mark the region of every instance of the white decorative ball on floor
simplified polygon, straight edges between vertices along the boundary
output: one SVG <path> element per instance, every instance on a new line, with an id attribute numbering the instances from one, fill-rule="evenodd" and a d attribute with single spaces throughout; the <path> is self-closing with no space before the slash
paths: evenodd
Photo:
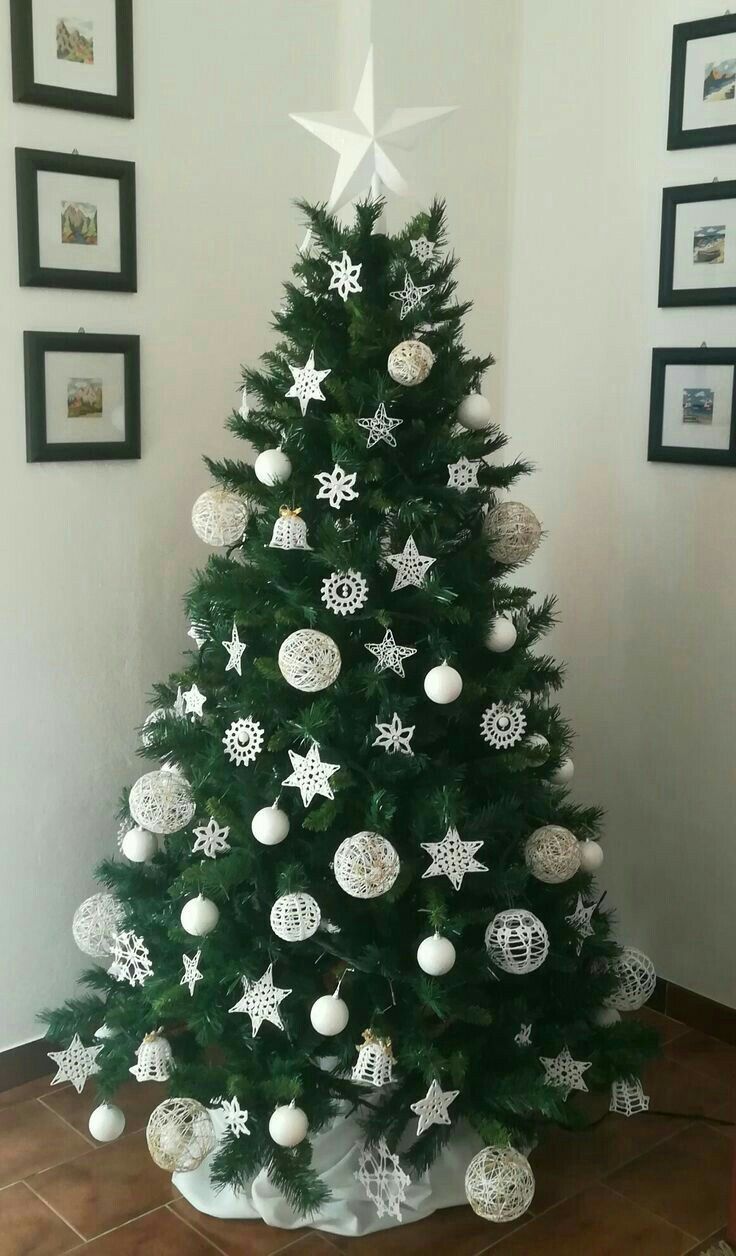
<path id="1" fill-rule="evenodd" d="M 292 471 L 292 465 L 287 455 L 279 448 L 264 450 L 258 456 L 254 465 L 254 471 L 257 479 L 262 483 L 269 486 L 285 482 L 290 478 Z"/>
<path id="2" fill-rule="evenodd" d="M 520 1152 L 511 1147 L 489 1146 L 480 1151 L 470 1162 L 465 1177 L 465 1190 L 468 1201 L 476 1214 L 484 1219 L 498 1223 L 510 1222 L 522 1216 L 528 1209 L 533 1199 L 535 1190 L 535 1179 L 528 1161 Z"/>
<path id="3" fill-rule="evenodd" d="M 183 929 L 189 934 L 196 937 L 208 935 L 216 926 L 219 920 L 219 910 L 212 900 L 200 895 L 187 901 L 182 908 L 180 919 Z"/>
<path id="4" fill-rule="evenodd" d="M 330 686 L 338 677 L 341 666 L 340 652 L 334 640 L 326 634 L 313 629 L 301 629 L 292 633 L 282 642 L 278 656 L 278 666 L 285 679 L 292 687 L 305 692 L 317 692 Z"/>
<path id="5" fill-rule="evenodd" d="M 484 524 L 484 531 L 488 539 L 490 556 L 497 561 L 508 565 L 521 563 L 530 558 L 538 547 L 541 537 L 541 525 L 532 511 L 524 504 L 511 501 L 505 501 L 495 506 L 487 515 Z"/>
<path id="6" fill-rule="evenodd" d="M 388 372 L 392 379 L 403 386 L 410 387 L 420 384 L 427 378 L 434 364 L 434 355 L 429 347 L 424 342 L 417 340 L 410 340 L 399 343 L 390 353 L 388 359 Z"/>
<path id="7" fill-rule="evenodd" d="M 137 780 L 130 791 L 128 806 L 133 819 L 138 826 L 155 834 L 169 834 L 184 829 L 193 817 L 196 809 L 190 785 L 178 771 L 164 768 L 144 775 Z"/>
<path id="8" fill-rule="evenodd" d="M 602 1006 L 593 1013 L 592 1019 L 594 1024 L 600 1027 L 609 1027 L 618 1023 L 621 1021 L 621 1015 L 619 1011 L 612 1007 Z"/>
<path id="9" fill-rule="evenodd" d="M 566 785 L 573 779 L 574 773 L 574 765 L 573 760 L 569 757 L 564 757 L 560 762 L 558 767 L 555 769 L 550 778 L 551 782 L 557 785 Z"/>
<path id="10" fill-rule="evenodd" d="M 323 1036 L 333 1036 L 339 1034 L 347 1026 L 349 1018 L 349 1010 L 347 1004 L 337 995 L 323 995 L 315 1001 L 310 1010 L 310 1018 L 313 1028 Z"/>
<path id="11" fill-rule="evenodd" d="M 293 1147 L 301 1143 L 306 1136 L 308 1129 L 308 1120 L 306 1114 L 292 1103 L 275 1109 L 269 1121 L 269 1134 L 274 1142 L 283 1147 Z"/>
<path id="12" fill-rule="evenodd" d="M 92 1137 L 101 1142 L 110 1142 L 115 1140 L 123 1133 L 126 1122 L 125 1115 L 118 1106 L 104 1102 L 93 1110 L 89 1118 L 88 1127 Z"/>
<path id="13" fill-rule="evenodd" d="M 205 543 L 214 547 L 233 545 L 242 539 L 250 512 L 248 504 L 238 495 L 222 487 L 214 487 L 202 493 L 195 502 L 192 511 L 192 525 L 197 536 Z"/>
<path id="14" fill-rule="evenodd" d="M 179 1097 L 165 1100 L 154 1109 L 148 1121 L 146 1135 L 149 1152 L 155 1163 L 166 1172 L 190 1172 L 197 1168 L 214 1148 L 217 1142 L 213 1122 L 207 1109 L 195 1099 Z"/>
<path id="15" fill-rule="evenodd" d="M 599 843 L 591 840 L 586 840 L 579 843 L 580 866 L 583 871 L 590 873 L 594 872 L 599 869 L 604 860 L 604 853 L 602 848 Z"/>
<path id="16" fill-rule="evenodd" d="M 288 815 L 275 804 L 269 807 L 261 808 L 253 817 L 251 823 L 252 833 L 256 840 L 265 845 L 276 845 L 283 841 L 289 833 L 290 823 Z"/>
<path id="17" fill-rule="evenodd" d="M 485 936 L 485 944 L 491 958 L 498 967 L 509 973 L 524 975 L 539 968 L 546 958 L 549 950 L 549 938 L 544 924 L 532 913 L 526 910 L 507 909 L 498 913 L 488 927 Z"/>
<path id="18" fill-rule="evenodd" d="M 621 954 L 610 966 L 610 971 L 618 978 L 619 986 L 605 1001 L 609 1006 L 619 1011 L 635 1010 L 641 1008 L 653 994 L 656 984 L 656 972 L 652 961 L 642 952 L 635 948 L 626 946 L 622 950 Z"/>
<path id="19" fill-rule="evenodd" d="M 550 884 L 557 884 L 567 881 L 579 871 L 580 865 L 579 841 L 567 828 L 556 825 L 545 825 L 535 830 L 526 841 L 524 852 L 525 861 L 529 870 L 537 880 Z"/>
<path id="20" fill-rule="evenodd" d="M 480 430 L 488 426 L 492 419 L 492 413 L 489 401 L 481 393 L 470 393 L 461 401 L 456 414 L 456 419 L 462 426 L 469 430 Z"/>
<path id="21" fill-rule="evenodd" d="M 127 831 L 123 839 L 121 849 L 124 856 L 132 862 L 141 863 L 148 861 L 156 854 L 158 846 L 156 836 L 147 830 L 135 826 Z"/>
<path id="22" fill-rule="evenodd" d="M 115 935 L 122 929 L 124 917 L 123 908 L 119 901 L 110 893 L 96 893 L 83 901 L 74 914 L 72 925 L 72 931 L 75 943 L 83 953 L 94 958 L 103 958 L 113 954 Z"/>
<path id="23" fill-rule="evenodd" d="M 424 679 L 424 686 L 425 692 L 432 702 L 439 704 L 448 704 L 456 700 L 462 691 L 463 683 L 460 673 L 454 668 L 444 663 L 429 670 Z"/>
<path id="24" fill-rule="evenodd" d="M 399 873 L 400 867 L 399 856 L 391 843 L 377 832 L 362 831 L 342 841 L 335 854 L 333 868 L 336 881 L 345 892 L 356 898 L 371 899 L 386 893 L 393 885 Z"/>
<path id="25" fill-rule="evenodd" d="M 280 896 L 273 904 L 270 915 L 270 924 L 273 931 L 278 937 L 285 941 L 293 942 L 306 940 L 314 934 L 318 928 L 321 920 L 321 911 L 317 902 L 312 896 L 306 893 L 296 892 Z"/>
<path id="26" fill-rule="evenodd" d="M 493 652 L 504 653 L 513 647 L 517 639 L 517 631 L 512 621 L 507 616 L 496 616 L 491 619 L 485 639 L 486 647 Z"/>
<path id="27" fill-rule="evenodd" d="M 435 934 L 424 939 L 420 944 L 417 951 L 417 961 L 421 969 L 429 975 L 438 976 L 444 975 L 452 969 L 455 963 L 456 955 L 455 947 L 450 940 L 436 932 Z"/>

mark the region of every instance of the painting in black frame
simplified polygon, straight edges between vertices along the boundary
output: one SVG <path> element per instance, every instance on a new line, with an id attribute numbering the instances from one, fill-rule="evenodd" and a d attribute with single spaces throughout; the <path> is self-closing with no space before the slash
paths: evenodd
<path id="1" fill-rule="evenodd" d="M 736 466 L 736 348 L 703 348 L 655 348 L 652 352 L 648 461 L 695 464 L 714 466 Z"/>
<path id="2" fill-rule="evenodd" d="M 669 150 L 736 143 L 736 15 L 727 13 L 721 16 L 678 24 L 673 27 L 673 34 L 667 146 Z"/>
<path id="3" fill-rule="evenodd" d="M 140 339 L 134 335 L 25 331 L 24 343 L 27 462 L 140 459 Z"/>
<path id="4" fill-rule="evenodd" d="M 19 273 L 20 285 L 131 292 L 137 291 L 135 165 L 131 162 L 16 147 L 16 190 L 18 229 Z"/>
<path id="5" fill-rule="evenodd" d="M 736 304 L 736 180 L 663 188 L 659 280 L 659 307 Z"/>
<path id="6" fill-rule="evenodd" d="M 48 23 L 48 29 L 34 30 L 34 0 L 10 0 L 13 99 L 17 102 L 130 118 L 134 116 L 133 37 L 132 0 L 96 0 L 109 7 L 109 14 L 100 8 L 102 30 L 95 34 L 93 11 L 90 0 L 75 4 L 69 0 L 69 14 L 47 11 L 38 20 Z M 41 49 L 47 69 L 41 63 Z"/>

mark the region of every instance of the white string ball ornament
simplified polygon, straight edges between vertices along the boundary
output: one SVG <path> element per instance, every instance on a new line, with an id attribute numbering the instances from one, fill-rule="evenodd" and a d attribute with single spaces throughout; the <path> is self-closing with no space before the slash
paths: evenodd
<path id="1" fill-rule="evenodd" d="M 336 882 L 350 896 L 362 899 L 372 899 L 385 893 L 392 887 L 398 876 L 400 868 L 399 856 L 392 844 L 380 834 L 369 831 L 362 831 L 342 841 L 335 854 L 333 868 Z"/>
<path id="2" fill-rule="evenodd" d="M 428 376 L 434 364 L 435 358 L 430 348 L 424 342 L 417 340 L 410 340 L 399 343 L 390 353 L 388 359 L 388 373 L 395 382 L 407 387 L 413 387 L 423 382 Z"/>
<path id="3" fill-rule="evenodd" d="M 318 929 L 321 919 L 321 910 L 315 899 L 309 894 L 299 892 L 282 895 L 274 902 L 270 915 L 271 930 L 282 940 L 290 942 L 303 941 L 311 937 Z"/>
<path id="4" fill-rule="evenodd" d="M 165 1100 L 154 1109 L 147 1124 L 146 1135 L 149 1152 L 155 1163 L 166 1172 L 191 1172 L 199 1166 L 215 1147 L 217 1140 L 212 1120 L 206 1108 L 195 1099 L 179 1097 Z"/>
<path id="5" fill-rule="evenodd" d="M 580 867 L 579 843 L 576 837 L 564 827 L 556 825 L 545 825 L 535 830 L 526 841 L 524 852 L 525 861 L 529 870 L 536 879 L 548 884 L 557 884 L 567 881 L 577 873 Z"/>
<path id="6" fill-rule="evenodd" d="M 170 834 L 179 831 L 187 826 L 194 816 L 196 808 L 189 782 L 176 770 L 162 769 L 145 774 L 136 781 L 130 792 L 128 804 L 131 816 L 138 826 L 155 834 Z"/>
<path id="7" fill-rule="evenodd" d="M 341 665 L 341 657 L 337 644 L 328 635 L 313 629 L 300 629 L 291 634 L 282 642 L 278 656 L 278 666 L 286 681 L 293 687 L 304 692 L 316 692 L 329 687 L 339 676 Z"/>
<path id="8" fill-rule="evenodd" d="M 115 937 L 123 926 L 124 914 L 122 905 L 111 893 L 96 893 L 82 902 L 74 914 L 72 925 L 72 931 L 75 943 L 84 954 L 94 958 L 104 958 L 113 954 Z"/>
<path id="9" fill-rule="evenodd" d="M 489 1146 L 480 1151 L 469 1163 L 465 1177 L 465 1190 L 468 1201 L 474 1212 L 483 1219 L 499 1223 L 512 1221 L 523 1215 L 528 1209 L 533 1199 L 535 1190 L 535 1179 L 528 1161 L 520 1152 L 511 1147 Z"/>
<path id="10" fill-rule="evenodd" d="M 488 927 L 485 936 L 485 945 L 493 962 L 505 972 L 518 975 L 527 974 L 539 968 L 546 958 L 549 951 L 549 938 L 544 924 L 532 913 L 526 910 L 507 909 L 498 913 Z"/>
<path id="11" fill-rule="evenodd" d="M 639 1010 L 645 1004 L 654 992 L 656 984 L 656 971 L 652 962 L 644 953 L 635 948 L 626 946 L 619 957 L 610 965 L 610 970 L 619 980 L 618 988 L 605 1000 L 608 1006 L 619 1011 Z"/>
<path id="12" fill-rule="evenodd" d="M 196 534 L 204 543 L 214 547 L 219 547 L 233 545 L 242 539 L 251 510 L 245 500 L 236 494 L 222 487 L 214 487 L 202 493 L 195 502 L 192 511 L 192 525 Z"/>
<path id="13" fill-rule="evenodd" d="M 489 541 L 489 552 L 496 561 L 506 564 L 517 564 L 525 561 L 533 555 L 539 545 L 541 537 L 541 525 L 532 511 L 522 503 L 510 501 L 500 503 L 489 512 L 484 523 L 484 531 Z"/>

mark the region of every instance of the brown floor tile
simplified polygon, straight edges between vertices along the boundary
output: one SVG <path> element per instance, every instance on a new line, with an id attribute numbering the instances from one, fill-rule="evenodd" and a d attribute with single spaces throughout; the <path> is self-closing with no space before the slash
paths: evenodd
<path id="1" fill-rule="evenodd" d="M 213 1256 L 216 1249 L 172 1214 L 167 1207 L 162 1207 L 119 1228 L 95 1240 L 81 1249 L 82 1256 Z"/>
<path id="2" fill-rule="evenodd" d="M 24 1183 L 18 1183 L 0 1190 L 0 1251 L 15 1256 L 61 1256 L 79 1245 L 79 1237 L 40 1201 Z"/>
<path id="3" fill-rule="evenodd" d="M 140 1132 L 126 1136 L 115 1142 L 92 1150 L 85 1144 L 86 1154 L 58 1167 L 36 1175 L 31 1181 L 32 1188 L 73 1226 L 87 1238 L 95 1237 L 167 1202 L 174 1197 L 170 1177 L 154 1165 L 148 1152 L 144 1134 Z"/>
<path id="4" fill-rule="evenodd" d="M 309 1237 L 306 1228 L 286 1230 L 269 1227 L 260 1221 L 249 1221 L 225 1220 L 208 1216 L 195 1209 L 185 1200 L 180 1198 L 171 1204 L 171 1210 L 185 1220 L 213 1243 L 227 1256 L 269 1256 L 304 1236 Z"/>
<path id="5" fill-rule="evenodd" d="M 675 1039 L 688 1031 L 688 1026 L 646 1006 L 631 1014 L 631 1018 L 637 1020 L 657 1030 L 661 1037 L 664 1044 Z"/>
<path id="6" fill-rule="evenodd" d="M 595 1185 L 533 1220 L 490 1248 L 489 1256 L 608 1256 L 683 1256 L 692 1245 L 692 1238 L 600 1185 Z"/>
<path id="7" fill-rule="evenodd" d="M 686 1253 L 686 1256 L 703 1256 L 704 1253 L 708 1253 L 711 1249 L 715 1247 L 720 1256 L 719 1243 L 727 1241 L 726 1236 L 726 1228 L 723 1227 L 706 1239 L 698 1242 L 695 1246 Z"/>
<path id="8" fill-rule="evenodd" d="M 0 1091 L 0 1109 L 21 1102 L 36 1098 L 50 1091 L 52 1074 L 45 1076 L 4 1091 Z M 62 1085 L 54 1088 L 57 1092 L 71 1087 Z"/>
<path id="9" fill-rule="evenodd" d="M 144 1128 L 153 1109 L 167 1097 L 167 1086 L 163 1083 L 140 1083 L 133 1079 L 116 1093 L 114 1101 L 123 1111 L 126 1117 L 125 1135 Z M 89 1133 L 88 1124 L 90 1114 L 100 1101 L 92 1092 L 91 1087 L 80 1094 L 71 1086 L 58 1093 L 52 1092 L 43 1096 L 42 1103 L 49 1107 L 82 1134 L 93 1146 L 100 1146 Z"/>
<path id="10" fill-rule="evenodd" d="M 75 1157 L 87 1149 L 87 1143 L 53 1114 L 36 1100 L 30 1100 L 0 1110 L 0 1186 L 14 1182 L 31 1174 Z"/>
<path id="11" fill-rule="evenodd" d="M 707 1075 L 722 1085 L 726 1092 L 736 1093 L 736 1048 L 697 1031 L 689 1031 L 666 1046 L 667 1057 L 685 1066 Z"/>
<path id="12" fill-rule="evenodd" d="M 338 1249 L 332 1243 L 333 1236 L 322 1235 L 316 1232 L 312 1232 L 283 1250 L 283 1256 L 337 1256 Z M 383 1247 L 380 1247 L 381 1256 L 383 1256 Z"/>
<path id="13" fill-rule="evenodd" d="M 349 1238 L 337 1235 L 325 1236 L 343 1253 L 371 1256 L 380 1251 L 380 1256 L 421 1256 L 425 1253 L 443 1250 L 452 1256 L 474 1256 L 488 1245 L 490 1233 L 495 1240 L 514 1230 L 528 1218 L 524 1218 L 516 1223 L 492 1227 L 476 1215 L 468 1205 L 440 1210 L 423 1220 L 359 1238 Z"/>
<path id="14" fill-rule="evenodd" d="M 692 1125 L 627 1166 L 608 1176 L 606 1184 L 629 1200 L 651 1211 L 698 1239 L 704 1238 L 727 1221 L 731 1167 L 733 1148 L 731 1141 L 705 1125 Z"/>
<path id="15" fill-rule="evenodd" d="M 736 1088 L 731 1088 L 730 1093 L 725 1086 L 706 1074 L 685 1066 L 669 1056 L 669 1046 L 666 1055 L 644 1072 L 644 1088 L 651 1098 L 650 1111 L 662 1111 L 730 1120 L 736 1120 Z"/>

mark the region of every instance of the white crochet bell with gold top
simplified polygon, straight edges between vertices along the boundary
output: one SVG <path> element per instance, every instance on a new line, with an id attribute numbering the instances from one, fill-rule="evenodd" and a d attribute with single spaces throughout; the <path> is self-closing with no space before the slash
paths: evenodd
<path id="1" fill-rule="evenodd" d="M 285 550 L 312 550 L 307 540 L 307 527 L 305 522 L 301 517 L 301 507 L 292 509 L 283 505 L 280 509 L 279 517 L 275 522 L 271 540 L 269 544 L 271 548 L 279 548 Z"/>

